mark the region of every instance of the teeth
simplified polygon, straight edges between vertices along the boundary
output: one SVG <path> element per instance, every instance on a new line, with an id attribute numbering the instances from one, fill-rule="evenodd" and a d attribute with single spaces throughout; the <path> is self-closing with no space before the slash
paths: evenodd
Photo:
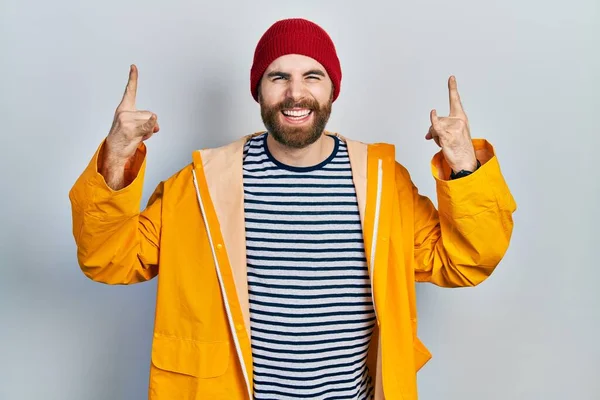
<path id="1" fill-rule="evenodd" d="M 310 112 L 310 110 L 285 110 L 284 109 L 283 114 L 290 117 L 303 117 L 307 116 Z"/>

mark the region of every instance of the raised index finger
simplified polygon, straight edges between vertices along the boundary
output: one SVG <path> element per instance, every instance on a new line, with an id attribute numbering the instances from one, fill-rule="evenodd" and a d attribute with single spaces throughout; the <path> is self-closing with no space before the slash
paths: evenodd
<path id="1" fill-rule="evenodd" d="M 137 89 L 138 71 L 136 65 L 131 65 L 130 69 L 129 78 L 122 100 L 119 106 L 119 109 L 135 110 L 135 107 Z"/>
<path id="2" fill-rule="evenodd" d="M 457 86 L 456 78 L 453 76 L 451 76 L 448 81 L 449 96 L 450 106 L 450 116 L 460 116 L 464 115 L 464 112 L 458 91 Z"/>

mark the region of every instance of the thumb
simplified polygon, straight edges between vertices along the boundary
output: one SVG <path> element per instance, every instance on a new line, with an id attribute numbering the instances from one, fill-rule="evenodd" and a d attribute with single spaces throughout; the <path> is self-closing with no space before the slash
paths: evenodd
<path id="1" fill-rule="evenodd" d="M 153 132 L 154 128 L 157 123 L 157 118 L 156 114 L 152 114 L 152 115 L 141 127 L 142 132 L 146 133 Z"/>
<path id="2" fill-rule="evenodd" d="M 425 139 L 429 140 L 433 139 L 438 146 L 441 147 L 440 140 L 439 136 L 435 133 L 435 128 L 434 130 L 433 126 L 430 126 L 429 130 L 425 136 Z"/>

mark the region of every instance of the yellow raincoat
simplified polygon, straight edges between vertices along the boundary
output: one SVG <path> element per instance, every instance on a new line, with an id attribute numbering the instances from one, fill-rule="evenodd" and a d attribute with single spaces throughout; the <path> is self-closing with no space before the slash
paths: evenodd
<path id="1" fill-rule="evenodd" d="M 103 147 L 102 143 L 69 193 L 78 261 L 83 273 L 94 281 L 110 284 L 132 284 L 158 277 L 155 323 L 151 359 L 148 396 L 154 400 L 233 400 L 252 399 L 252 361 L 246 269 L 242 155 L 247 136 L 227 145 L 193 152 L 193 162 L 157 186 L 144 210 L 140 212 L 147 148 L 142 143 L 126 171 L 132 183 L 117 192 L 109 188 L 99 173 Z M 368 363 L 376 383 L 375 398 L 379 400 L 417 400 L 417 372 L 432 356 L 418 338 L 415 282 L 429 282 L 442 287 L 475 286 L 490 276 L 507 251 L 512 233 L 516 204 L 503 177 L 492 145 L 484 139 L 472 139 L 482 166 L 474 174 L 455 180 L 448 180 L 449 169 L 440 150 L 431 160 L 431 170 L 437 189 L 438 209 L 414 185 L 406 169 L 395 160 L 395 147 L 389 144 L 366 144 L 334 134 L 347 143 L 359 207 L 377 321 L 369 351 Z"/>

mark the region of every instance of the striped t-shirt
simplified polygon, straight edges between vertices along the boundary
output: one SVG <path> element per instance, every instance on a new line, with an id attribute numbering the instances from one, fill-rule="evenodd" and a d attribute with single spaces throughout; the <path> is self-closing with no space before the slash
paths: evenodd
<path id="1" fill-rule="evenodd" d="M 366 362 L 371 335 L 376 322 L 372 303 L 371 288 L 364 250 L 361 224 L 347 149 L 344 142 L 333 136 L 334 150 L 328 158 L 316 166 L 301 168 L 284 165 L 273 158 L 268 150 L 265 133 L 252 138 L 246 145 L 244 151 L 243 174 L 247 255 L 247 271 L 250 307 L 254 399 L 338 399 L 364 400 L 373 398 L 373 383 Z"/>

